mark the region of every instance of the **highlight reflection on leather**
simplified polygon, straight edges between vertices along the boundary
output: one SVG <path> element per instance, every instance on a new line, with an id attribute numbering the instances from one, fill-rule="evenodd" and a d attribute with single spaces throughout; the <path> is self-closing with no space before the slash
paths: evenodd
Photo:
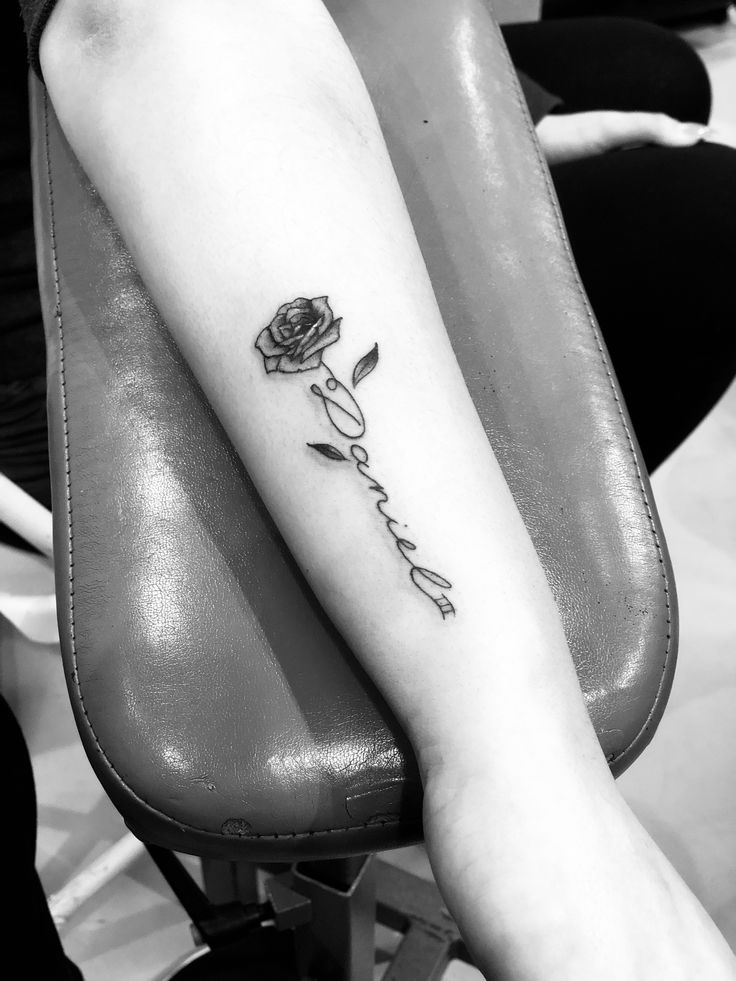
<path id="1" fill-rule="evenodd" d="M 57 577 L 64 659 L 80 731 L 97 774 L 137 834 L 168 847 L 231 858 L 271 858 L 362 852 L 414 840 L 421 835 L 421 788 L 412 750 L 382 700 L 320 609 L 143 288 L 106 210 L 77 165 L 38 84 L 34 82 L 34 156 L 40 276 L 46 311 Z M 446 322 L 476 405 L 555 591 L 588 705 L 605 753 L 619 771 L 645 746 L 663 709 L 674 666 L 676 621 L 669 565 L 646 479 L 632 451 L 622 408 L 560 230 L 558 218 L 502 44 L 480 0 L 327 0 L 371 91 Z"/>

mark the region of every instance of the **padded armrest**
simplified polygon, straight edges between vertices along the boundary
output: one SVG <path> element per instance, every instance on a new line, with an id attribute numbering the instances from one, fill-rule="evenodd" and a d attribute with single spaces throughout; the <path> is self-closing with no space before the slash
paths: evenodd
<path id="1" fill-rule="evenodd" d="M 62 646 L 71 697 L 84 744 L 99 777 L 132 829 L 144 839 L 175 849 L 226 858 L 271 860 L 365 852 L 421 837 L 421 790 L 416 763 L 403 733 L 315 600 L 154 308 L 104 206 L 67 146 L 41 85 L 33 81 L 34 160 L 39 267 L 47 334 L 56 567 Z M 443 313 L 471 393 L 554 590 L 590 712 L 606 756 L 617 773 L 642 750 L 662 713 L 674 666 L 676 618 L 670 567 L 649 486 L 611 368 L 576 275 L 549 181 L 502 41 L 481 0 L 327 0 L 371 91 Z"/>

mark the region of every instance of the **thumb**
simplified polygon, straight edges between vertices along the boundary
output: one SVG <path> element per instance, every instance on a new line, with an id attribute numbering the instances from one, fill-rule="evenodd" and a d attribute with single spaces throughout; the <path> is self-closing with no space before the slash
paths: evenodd
<path id="1" fill-rule="evenodd" d="M 636 112 L 622 114 L 615 119 L 611 132 L 607 134 L 610 140 L 609 146 L 630 146 L 644 144 L 654 144 L 672 147 L 684 147 L 693 145 L 706 137 L 710 128 L 699 123 L 681 122 L 665 114 Z"/>

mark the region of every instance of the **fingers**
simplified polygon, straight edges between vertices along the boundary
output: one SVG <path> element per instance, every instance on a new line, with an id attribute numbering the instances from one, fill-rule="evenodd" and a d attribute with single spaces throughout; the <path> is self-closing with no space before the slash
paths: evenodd
<path id="1" fill-rule="evenodd" d="M 648 144 L 676 147 L 691 146 L 705 138 L 709 132 L 708 127 L 698 123 L 681 122 L 663 114 L 636 112 L 603 112 L 598 114 L 600 129 L 598 145 L 601 152 L 616 148 Z"/>
<path id="2" fill-rule="evenodd" d="M 733 148 L 736 148 L 736 124 L 730 122 L 717 120 L 712 122 L 709 127 L 708 132 L 703 138 L 706 142 L 719 144 Z"/>
<path id="3" fill-rule="evenodd" d="M 697 123 L 683 123 L 663 114 L 636 112 L 604 111 L 592 111 L 580 113 L 547 116 L 538 123 L 536 128 L 539 141 L 546 158 L 551 165 L 592 156 L 612 150 L 652 144 L 673 147 L 688 147 L 710 136 L 709 128 Z"/>

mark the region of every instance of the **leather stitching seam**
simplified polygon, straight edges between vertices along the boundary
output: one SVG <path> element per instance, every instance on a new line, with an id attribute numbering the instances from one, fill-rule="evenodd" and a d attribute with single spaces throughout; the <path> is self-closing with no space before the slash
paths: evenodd
<path id="1" fill-rule="evenodd" d="M 666 615 L 665 619 L 667 631 L 663 665 L 659 683 L 652 707 L 641 727 L 626 748 L 608 758 L 609 764 L 616 762 L 630 752 L 648 728 L 659 704 L 664 686 L 667 666 L 670 660 L 672 640 L 672 609 L 670 595 L 670 587 L 661 544 L 629 428 L 596 325 L 595 317 L 582 284 L 572 252 L 557 199 L 546 162 L 543 157 L 521 88 L 507 48 L 498 26 L 493 24 L 502 50 L 508 76 L 525 121 L 526 127 L 534 147 L 539 172 L 544 181 L 548 200 L 552 207 L 565 252 L 573 274 L 578 294 L 581 300 L 610 385 L 635 468 L 645 510 L 656 549 L 662 578 Z"/>

